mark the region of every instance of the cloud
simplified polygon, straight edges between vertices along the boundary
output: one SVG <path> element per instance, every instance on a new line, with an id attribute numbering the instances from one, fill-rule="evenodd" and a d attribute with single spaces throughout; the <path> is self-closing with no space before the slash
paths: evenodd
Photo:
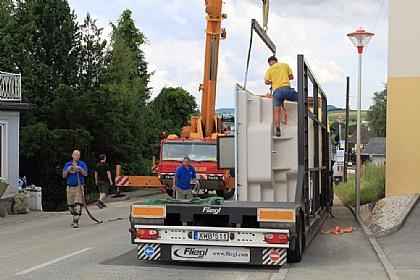
<path id="1" fill-rule="evenodd" d="M 268 24 L 268 35 L 276 45 L 279 60 L 289 63 L 293 71 L 297 71 L 297 54 L 303 54 L 328 97 L 329 103 L 339 107 L 345 107 L 346 76 L 350 76 L 351 86 L 350 108 L 356 108 L 357 71 L 357 51 L 345 34 L 355 31 L 361 26 L 375 34 L 363 56 L 363 95 L 362 108 L 368 108 L 372 102 L 371 97 L 374 92 L 382 90 L 387 74 L 387 39 L 388 9 L 386 0 L 356 0 L 352 1 L 338 0 L 297 0 L 293 1 L 279 0 L 271 0 Z M 154 88 L 153 96 L 157 95 L 164 86 L 182 87 L 195 96 L 199 105 L 201 101 L 201 95 L 198 91 L 199 84 L 203 82 L 206 17 L 204 1 L 159 0 L 149 1 L 107 0 L 106 4 L 98 0 L 69 0 L 70 8 L 75 9 L 80 21 L 90 12 L 93 18 L 98 18 L 98 25 L 106 28 L 111 20 L 114 24 L 125 9 L 130 9 L 137 28 L 145 34 L 149 41 L 149 45 L 144 47 L 146 59 L 149 63 L 149 71 L 155 71 L 150 86 Z M 267 59 L 271 52 L 254 32 L 250 59 L 248 62 L 248 52 L 250 44 L 250 35 L 251 19 L 256 19 L 262 26 L 262 2 L 258 0 L 230 0 L 223 4 L 223 12 L 228 15 L 227 19 L 222 21 L 222 25 L 227 31 L 227 39 L 220 42 L 216 107 L 234 107 L 234 87 L 236 83 L 243 84 L 248 63 L 247 89 L 256 94 L 264 94 L 269 90 L 262 80 L 268 66 Z M 296 87 L 296 80 L 291 84 Z"/>

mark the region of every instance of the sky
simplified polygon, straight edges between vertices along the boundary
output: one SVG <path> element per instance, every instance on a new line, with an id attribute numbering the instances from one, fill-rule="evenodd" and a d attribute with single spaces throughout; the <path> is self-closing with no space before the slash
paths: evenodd
<path id="1" fill-rule="evenodd" d="M 357 49 L 346 35 L 362 27 L 375 35 L 364 50 L 362 62 L 361 97 L 362 109 L 368 109 L 373 103 L 372 98 L 375 92 L 382 91 L 387 81 L 388 25 L 388 0 L 270 0 L 267 34 L 276 46 L 276 55 L 279 61 L 288 63 L 295 74 L 295 78 L 290 85 L 297 89 L 297 55 L 302 53 L 328 98 L 328 104 L 345 109 L 346 77 L 350 77 L 349 105 L 351 110 L 357 110 L 358 78 L 358 58 Z M 110 22 L 115 24 L 125 9 L 131 10 L 135 25 L 147 38 L 148 44 L 142 47 L 150 72 L 154 72 L 149 84 L 152 88 L 152 100 L 165 87 L 182 87 L 195 97 L 198 104 L 201 105 L 201 93 L 198 89 L 203 80 L 206 24 L 205 1 L 191 0 L 68 0 L 71 9 L 75 11 L 78 22 L 83 22 L 89 12 L 92 18 L 97 20 L 98 27 L 103 27 L 105 37 L 110 33 Z M 227 38 L 220 43 L 216 101 L 216 108 L 234 108 L 234 93 L 236 84 L 244 85 L 251 31 L 251 20 L 255 19 L 262 27 L 262 0 L 225 0 L 221 11 L 228 16 L 222 23 L 227 32 Z M 264 84 L 264 75 L 268 67 L 267 59 L 272 53 L 255 32 L 252 41 L 246 89 L 255 94 L 264 94 L 269 92 L 269 87 Z"/>

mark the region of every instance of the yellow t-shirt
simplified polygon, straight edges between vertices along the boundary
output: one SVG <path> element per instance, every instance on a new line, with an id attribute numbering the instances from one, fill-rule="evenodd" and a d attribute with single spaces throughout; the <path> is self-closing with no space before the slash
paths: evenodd
<path id="1" fill-rule="evenodd" d="M 289 75 L 292 74 L 292 71 L 288 64 L 284 63 L 275 63 L 268 69 L 264 77 L 264 80 L 267 80 L 272 82 L 272 91 L 274 92 L 277 88 L 282 87 L 288 86 L 290 87 Z"/>

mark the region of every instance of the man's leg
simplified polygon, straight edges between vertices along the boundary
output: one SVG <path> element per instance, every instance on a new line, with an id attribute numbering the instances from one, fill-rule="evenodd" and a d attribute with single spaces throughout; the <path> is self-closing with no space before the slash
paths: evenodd
<path id="1" fill-rule="evenodd" d="M 73 188 L 71 188 L 67 186 L 66 190 L 67 194 L 67 203 L 69 210 L 70 214 L 73 216 L 73 220 L 72 221 L 71 226 L 74 226 L 74 217 L 76 214 L 74 202 L 74 192 Z"/>
<path id="2" fill-rule="evenodd" d="M 73 222 L 73 226 L 74 228 L 78 228 L 78 223 L 80 219 L 82 212 L 82 204 L 80 203 L 75 203 L 74 207 Z"/>
<path id="3" fill-rule="evenodd" d="M 282 98 L 282 93 L 280 88 L 279 88 L 275 90 L 273 94 L 274 98 L 274 115 L 273 120 L 276 128 L 275 135 L 275 136 L 280 137 L 281 135 L 280 127 L 281 117 L 281 108 L 283 101 L 284 103 L 284 98 Z"/>
<path id="4" fill-rule="evenodd" d="M 281 113 L 281 106 L 274 106 L 274 123 L 277 129 L 278 128 L 280 127 Z"/>
<path id="5" fill-rule="evenodd" d="M 194 197 L 191 189 L 187 190 L 185 192 L 185 198 L 188 199 L 193 199 L 193 197 Z"/>
<path id="6" fill-rule="evenodd" d="M 73 226 L 74 228 L 78 228 L 78 224 L 82 214 L 82 205 L 83 207 L 82 200 L 82 192 L 84 192 L 84 190 L 83 186 L 79 187 L 75 187 L 71 189 L 74 189 L 74 209 L 73 222 Z"/>

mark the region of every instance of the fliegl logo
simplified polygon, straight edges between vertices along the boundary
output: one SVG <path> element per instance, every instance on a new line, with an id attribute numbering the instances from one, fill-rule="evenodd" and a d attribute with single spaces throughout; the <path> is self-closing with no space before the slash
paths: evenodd
<path id="1" fill-rule="evenodd" d="M 186 247 L 188 248 L 180 249 L 176 249 L 173 254 L 177 257 L 181 258 L 196 259 L 202 259 L 207 255 L 208 251 L 208 249 L 197 249 L 193 247 Z"/>
<path id="2" fill-rule="evenodd" d="M 206 206 L 205 208 L 204 206 L 202 212 L 205 213 L 211 213 L 215 215 L 219 214 L 222 208 L 221 207 L 215 208 L 210 207 Z"/>

